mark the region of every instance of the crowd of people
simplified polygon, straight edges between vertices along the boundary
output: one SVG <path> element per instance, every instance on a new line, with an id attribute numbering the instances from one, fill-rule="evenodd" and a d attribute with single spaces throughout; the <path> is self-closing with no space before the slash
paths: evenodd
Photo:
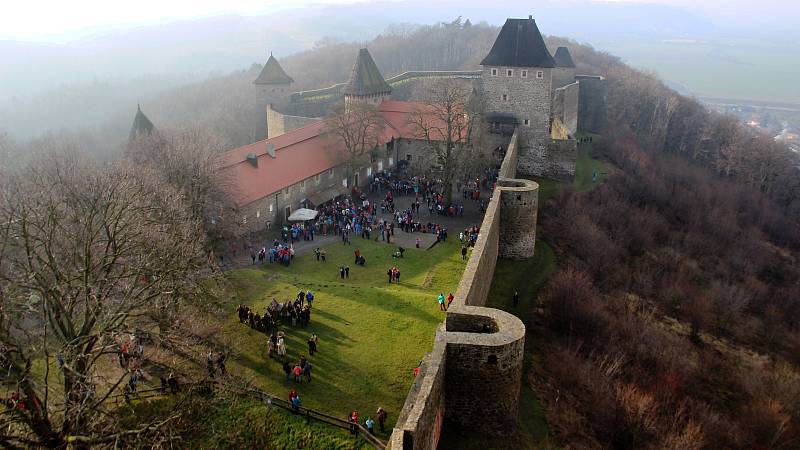
<path id="1" fill-rule="evenodd" d="M 256 252 L 254 248 L 251 248 L 251 257 L 253 266 L 258 260 L 258 264 L 263 264 L 265 261 L 271 264 L 274 263 L 280 263 L 284 265 L 289 266 L 294 258 L 295 254 L 293 243 L 281 243 L 275 240 L 272 246 L 268 248 L 265 246 Z"/>
<path id="2" fill-rule="evenodd" d="M 287 300 L 283 302 L 278 302 L 275 298 L 267 307 L 263 315 L 258 314 L 255 310 L 246 305 L 241 304 L 237 306 L 237 313 L 239 321 L 248 325 L 252 328 L 258 331 L 267 333 L 277 331 L 278 324 L 283 320 L 290 321 L 293 327 L 299 325 L 304 328 L 310 323 L 312 306 L 315 298 L 314 294 L 311 290 L 305 291 L 301 290 L 293 300 Z"/>

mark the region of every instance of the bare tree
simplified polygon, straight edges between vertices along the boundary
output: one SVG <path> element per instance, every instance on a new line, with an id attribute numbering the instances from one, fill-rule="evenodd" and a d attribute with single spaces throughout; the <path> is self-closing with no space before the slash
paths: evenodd
<path id="1" fill-rule="evenodd" d="M 454 182 L 465 170 L 470 162 L 481 159 L 481 144 L 473 145 L 480 118 L 480 111 L 474 104 L 470 104 L 470 92 L 468 87 L 453 79 L 443 79 L 433 84 L 427 92 L 422 107 L 410 114 L 409 121 L 416 129 L 420 137 L 425 140 L 436 160 L 435 172 L 441 179 L 445 188 L 445 203 L 451 203 Z"/>
<path id="2" fill-rule="evenodd" d="M 234 210 L 234 204 L 229 195 L 231 183 L 223 174 L 219 157 L 222 150 L 227 148 L 227 144 L 216 132 L 198 128 L 179 131 L 161 131 L 148 135 L 141 135 L 127 145 L 126 156 L 136 164 L 148 167 L 156 173 L 168 184 L 183 193 L 183 199 L 191 214 L 193 219 L 200 220 L 203 225 L 210 246 L 235 234 L 238 225 L 232 221 L 219 220 L 220 216 L 229 216 L 228 212 Z"/>
<path id="3" fill-rule="evenodd" d="M 352 175 L 372 154 L 378 146 L 384 127 L 384 120 L 375 106 L 361 102 L 351 102 L 346 107 L 342 104 L 337 107 L 334 113 L 326 119 L 325 133 L 329 136 L 329 151 L 335 152 L 345 166 L 349 184 Z"/>
<path id="4" fill-rule="evenodd" d="M 182 194 L 148 171 L 128 164 L 98 165 L 67 157 L 52 157 L 4 180 L 0 203 L 0 380 L 16 400 L 14 407 L 0 418 L 0 444 L 6 448 L 38 446 L 61 448 L 71 445 L 84 448 L 111 443 L 144 430 L 150 431 L 169 422 L 176 412 L 166 417 L 150 417 L 136 429 L 122 429 L 117 421 L 111 420 L 109 398 L 125 379 L 126 372 L 114 368 L 115 337 L 132 331 L 151 315 L 189 295 L 195 287 L 191 276 L 204 264 L 201 228 L 183 202 Z"/>

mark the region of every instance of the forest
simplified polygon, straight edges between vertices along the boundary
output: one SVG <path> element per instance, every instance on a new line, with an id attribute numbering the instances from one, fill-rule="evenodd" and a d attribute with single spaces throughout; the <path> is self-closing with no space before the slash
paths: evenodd
<path id="1" fill-rule="evenodd" d="M 527 382 L 534 388 L 545 410 L 549 430 L 558 444 L 574 448 L 797 448 L 800 435 L 800 273 L 796 262 L 800 245 L 800 174 L 796 157 L 787 148 L 739 123 L 738 119 L 713 112 L 694 99 L 679 95 L 651 74 L 633 69 L 617 58 L 568 39 L 548 37 L 548 46 L 568 45 L 581 74 L 605 75 L 609 81 L 609 128 L 594 140 L 594 156 L 615 167 L 603 184 L 588 192 L 562 191 L 541 207 L 542 237 L 555 248 L 559 267 L 536 301 L 542 325 L 531 329 L 545 362 Z M 5 237 L 20 235 L 19 218 L 44 215 L 11 194 L 34 192 L 36 201 L 54 214 L 64 207 L 42 192 L 52 189 L 68 200 L 90 198 L 94 189 L 108 190 L 110 198 L 79 205 L 97 214 L 97 205 L 118 204 L 136 231 L 137 248 L 109 252 L 106 258 L 146 259 L 148 236 L 158 236 L 164 258 L 180 259 L 166 242 L 175 239 L 194 254 L 201 255 L 202 219 L 208 202 L 218 201 L 210 184 L 210 154 L 253 141 L 255 106 L 251 83 L 260 68 L 256 65 L 245 70 L 163 92 L 144 108 L 157 127 L 168 132 L 170 153 L 140 172 L 133 163 L 148 153 L 128 153 L 120 169 L 101 169 L 79 162 L 27 170 L 28 177 L 0 175 L 6 188 L 2 211 Z M 386 78 L 407 70 L 474 69 L 495 38 L 497 28 L 460 20 L 428 26 L 394 26 L 367 45 Z M 12 154 L 34 159 L 57 152 L 83 152 L 108 158 L 121 153 L 134 108 L 130 118 L 120 117 L 95 130 L 58 132 L 22 143 L 0 134 L 0 157 L 10 171 Z M 323 87 L 345 79 L 360 43 L 321 42 L 315 49 L 285 58 L 280 62 L 301 89 Z M 41 254 L 65 292 L 92 293 L 93 281 L 67 278 Z M 4 337 L 15 337 L 11 319 L 45 320 L 34 311 L 5 309 L 0 316 Z M 162 289 L 186 290 L 185 301 L 193 299 L 184 277 L 197 267 L 181 264 Z M 0 296 L 31 287 L 12 278 L 7 266 L 0 267 Z M 136 215 L 139 209 L 170 215 L 172 227 L 163 230 Z M 76 259 L 82 256 L 80 244 L 92 245 L 97 230 L 86 230 L 77 244 L 59 234 L 61 245 L 71 245 Z M 121 273 L 116 280 L 128 290 L 130 279 L 150 276 L 145 264 L 138 273 Z M 141 199 L 119 194 L 114 187 L 127 184 L 141 188 Z M 197 178 L 180 171 L 195 148 Z M 81 221 L 73 217 L 53 229 L 81 229 Z M 157 199 L 164 196 L 177 205 L 170 214 Z M 17 265 L 26 266 L 20 248 L 11 249 Z M 109 283 L 108 275 L 98 267 L 96 282 Z M 32 243 L 47 236 L 31 234 Z"/>

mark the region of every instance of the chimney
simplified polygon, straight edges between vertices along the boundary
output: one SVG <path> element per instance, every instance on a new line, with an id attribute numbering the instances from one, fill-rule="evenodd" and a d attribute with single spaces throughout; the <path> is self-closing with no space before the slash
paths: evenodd
<path id="1" fill-rule="evenodd" d="M 276 159 L 275 148 L 274 144 L 270 144 L 267 144 L 266 153 L 271 157 Z"/>
<path id="2" fill-rule="evenodd" d="M 528 19 L 531 20 L 533 20 L 533 16 L 531 15 L 529 15 Z"/>
<path id="3" fill-rule="evenodd" d="M 257 157 L 254 153 L 250 153 L 248 154 L 247 155 L 247 161 L 255 167 L 257 168 L 258 166 L 258 161 Z"/>

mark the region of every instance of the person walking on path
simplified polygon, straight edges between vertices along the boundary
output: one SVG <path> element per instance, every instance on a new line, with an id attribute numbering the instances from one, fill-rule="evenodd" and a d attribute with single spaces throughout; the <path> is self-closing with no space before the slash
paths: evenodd
<path id="1" fill-rule="evenodd" d="M 446 305 L 448 309 L 450 307 L 450 305 L 454 299 L 454 296 L 452 292 L 447 296 L 446 301 L 447 299 L 447 303 Z"/>
<path id="2" fill-rule="evenodd" d="M 513 295 L 513 298 L 512 303 L 514 307 L 518 307 L 517 306 L 519 302 L 519 295 L 518 291 L 515 291 Z"/>
<path id="3" fill-rule="evenodd" d="M 442 294 L 444 293 L 440 293 L 437 300 L 438 300 L 439 306 L 441 311 L 446 311 L 445 298 L 446 297 Z"/>
<path id="4" fill-rule="evenodd" d="M 365 422 L 365 425 L 368 431 L 371 435 L 374 435 L 374 421 L 369 417 L 368 417 Z"/>
<path id="5" fill-rule="evenodd" d="M 304 369 L 303 368 L 303 373 L 306 378 L 306 382 L 311 382 L 311 376 L 312 364 L 309 362 L 307 362 Z"/>
<path id="6" fill-rule="evenodd" d="M 356 435 L 357 435 L 358 420 L 359 414 L 357 410 L 352 410 L 348 418 L 348 420 L 350 424 L 350 430 L 351 434 Z"/>
<path id="7" fill-rule="evenodd" d="M 377 410 L 376 415 L 379 425 L 381 432 L 381 433 L 385 433 L 385 423 L 388 417 L 388 413 L 381 407 L 380 406 Z"/>
<path id="8" fill-rule="evenodd" d="M 461 250 L 462 260 L 466 261 L 467 259 L 467 247 L 462 245 L 462 246 Z"/>

